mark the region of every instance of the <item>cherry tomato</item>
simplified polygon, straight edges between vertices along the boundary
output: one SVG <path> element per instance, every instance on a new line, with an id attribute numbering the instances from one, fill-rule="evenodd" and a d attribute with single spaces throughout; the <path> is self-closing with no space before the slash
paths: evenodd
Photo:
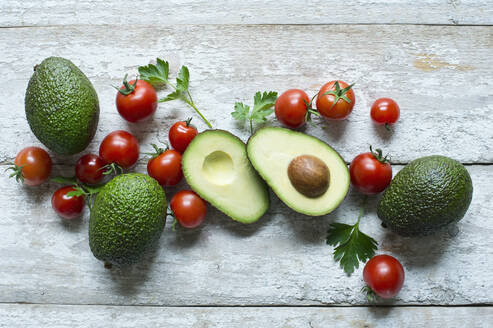
<path id="1" fill-rule="evenodd" d="M 104 176 L 104 167 L 106 164 L 98 155 L 92 154 L 86 154 L 79 159 L 76 164 L 75 170 L 77 178 L 82 182 L 88 184 L 97 184 L 101 182 Z"/>
<path id="2" fill-rule="evenodd" d="M 10 177 L 15 177 L 17 181 L 20 181 L 29 186 L 36 186 L 41 184 L 49 178 L 51 172 L 52 164 L 50 156 L 44 149 L 37 147 L 28 147 L 21 150 L 17 155 L 14 162 L 14 166 L 7 169 L 14 170 Z"/>
<path id="3" fill-rule="evenodd" d="M 389 98 L 378 98 L 373 104 L 371 108 L 370 114 L 373 121 L 379 125 L 384 124 L 388 129 L 390 124 L 394 124 L 399 118 L 400 114 L 400 109 L 397 103 L 393 100 Z"/>
<path id="4" fill-rule="evenodd" d="M 143 80 L 136 80 L 126 81 L 126 75 L 123 84 L 117 93 L 116 100 L 116 106 L 119 113 L 124 119 L 130 122 L 138 122 L 152 115 L 156 111 L 157 105 L 157 94 L 151 84 Z"/>
<path id="5" fill-rule="evenodd" d="M 382 298 L 391 298 L 397 295 L 403 286 L 405 275 L 403 267 L 397 259 L 389 255 L 376 255 L 366 263 L 363 272 L 363 277 L 366 284 L 370 287 L 373 292 Z"/>
<path id="6" fill-rule="evenodd" d="M 169 186 L 173 186 L 179 183 L 183 177 L 181 162 L 182 156 L 178 151 L 168 149 L 159 154 L 155 157 L 149 160 L 147 166 L 147 171 L 149 175 L 158 181 L 160 185 L 168 187 Z"/>
<path id="7" fill-rule="evenodd" d="M 84 207 L 85 202 L 83 196 L 67 196 L 67 192 L 68 193 L 76 190 L 71 186 L 67 186 L 59 189 L 53 194 L 51 202 L 52 202 L 52 207 L 59 216 L 65 219 L 74 219 L 80 217 Z"/>
<path id="8" fill-rule="evenodd" d="M 170 203 L 170 207 L 180 225 L 186 228 L 194 228 L 199 226 L 203 222 L 206 215 L 207 209 L 206 202 L 201 198 L 194 192 L 190 190 L 182 190 L 175 194 L 172 198 Z"/>
<path id="9" fill-rule="evenodd" d="M 105 137 L 102 142 L 99 149 L 99 155 L 104 162 L 110 164 L 115 163 L 123 168 L 130 168 L 137 162 L 139 155 L 139 145 L 137 140 L 131 133 L 121 130 L 113 131 Z"/>
<path id="10" fill-rule="evenodd" d="M 169 138 L 171 146 L 176 150 L 181 153 L 185 151 L 189 144 L 198 133 L 197 129 L 194 126 L 190 125 L 191 118 L 186 121 L 181 121 L 177 122 L 170 128 L 169 133 Z"/>
<path id="11" fill-rule="evenodd" d="M 345 119 L 352 111 L 355 104 L 355 96 L 352 87 L 354 85 L 349 85 L 342 81 L 330 81 L 321 87 L 317 97 L 316 106 L 319 113 L 325 118 L 339 120 Z"/>
<path id="12" fill-rule="evenodd" d="M 375 153 L 371 150 L 370 152 L 360 154 L 354 158 L 350 165 L 350 174 L 351 182 L 356 189 L 362 193 L 367 194 L 377 194 L 387 188 L 392 179 L 392 168 L 387 159 L 383 157 L 380 149 L 377 149 Z"/>
<path id="13" fill-rule="evenodd" d="M 278 97 L 275 103 L 275 114 L 278 120 L 284 125 L 291 128 L 297 128 L 302 126 L 306 122 L 307 118 L 308 104 L 310 103 L 310 99 L 308 95 L 302 90 L 298 89 L 289 89 L 282 94 Z"/>

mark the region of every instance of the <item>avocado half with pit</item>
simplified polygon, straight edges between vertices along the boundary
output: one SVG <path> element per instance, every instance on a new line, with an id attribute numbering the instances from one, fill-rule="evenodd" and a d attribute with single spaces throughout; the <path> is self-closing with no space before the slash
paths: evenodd
<path id="1" fill-rule="evenodd" d="M 327 214 L 334 210 L 344 199 L 348 191 L 350 179 L 348 168 L 344 160 L 334 149 L 324 142 L 306 134 L 283 128 L 273 127 L 267 127 L 258 130 L 249 140 L 247 146 L 248 157 L 253 166 L 261 176 L 284 203 L 297 212 L 312 216 L 319 216 Z"/>
<path id="2" fill-rule="evenodd" d="M 239 138 L 224 130 L 206 130 L 195 137 L 187 148 L 182 158 L 182 169 L 187 182 L 195 192 L 218 209 L 236 221 L 243 223 L 252 223 L 258 220 L 267 210 L 269 206 L 269 194 L 267 186 L 254 169 L 247 158 L 245 144 Z"/>

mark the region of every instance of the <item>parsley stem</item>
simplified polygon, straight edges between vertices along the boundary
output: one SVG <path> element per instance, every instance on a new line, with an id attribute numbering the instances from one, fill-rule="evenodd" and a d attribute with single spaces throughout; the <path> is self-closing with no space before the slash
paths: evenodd
<path id="1" fill-rule="evenodd" d="M 186 98 L 183 98 L 184 101 L 196 111 L 196 112 L 208 126 L 210 128 L 212 128 L 212 126 L 211 124 L 203 115 L 198 109 L 192 101 Z"/>
<path id="2" fill-rule="evenodd" d="M 360 222 L 360 220 L 362 217 L 364 213 L 364 211 L 368 196 L 366 194 L 363 199 L 362 205 L 361 206 L 359 215 L 357 221 L 355 225 L 355 227 L 358 227 Z"/>
<path id="3" fill-rule="evenodd" d="M 253 134 L 253 121 L 251 117 L 249 121 L 250 123 L 250 134 Z"/>
<path id="4" fill-rule="evenodd" d="M 177 90 L 177 87 L 167 80 L 164 82 L 169 86 L 170 86 L 175 90 Z"/>

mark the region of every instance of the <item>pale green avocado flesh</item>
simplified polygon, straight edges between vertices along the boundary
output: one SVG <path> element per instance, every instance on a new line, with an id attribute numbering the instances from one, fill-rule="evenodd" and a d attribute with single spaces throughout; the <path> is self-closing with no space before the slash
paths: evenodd
<path id="1" fill-rule="evenodd" d="M 334 210 L 344 199 L 348 191 L 350 179 L 347 165 L 340 155 L 326 143 L 314 137 L 298 132 L 287 129 L 274 127 L 267 127 L 257 131 L 249 140 L 247 146 L 247 153 L 251 163 L 261 176 L 285 204 L 297 212 L 312 216 L 319 216 L 327 214 Z M 288 176 L 288 167 L 292 160 L 301 155 L 310 155 L 316 157 L 326 164 L 329 171 L 329 185 L 327 190 L 321 195 L 317 197 L 308 197 L 299 192 L 293 185 Z"/>
<path id="2" fill-rule="evenodd" d="M 257 221 L 267 210 L 269 206 L 269 199 L 268 188 L 253 168 L 247 158 L 245 144 L 238 138 L 227 131 L 219 130 L 207 130 L 197 135 L 187 148 L 182 159 L 182 169 L 188 184 L 204 199 L 234 220 L 243 223 L 251 223 Z"/>

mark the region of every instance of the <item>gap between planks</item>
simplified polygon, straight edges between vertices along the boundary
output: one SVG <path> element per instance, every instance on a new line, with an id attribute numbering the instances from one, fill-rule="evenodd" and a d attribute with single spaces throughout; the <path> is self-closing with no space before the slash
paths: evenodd
<path id="1" fill-rule="evenodd" d="M 204 26 L 218 26 L 225 27 L 229 26 L 242 27 L 251 27 L 274 26 L 284 26 L 288 27 L 291 26 L 295 27 L 304 26 L 419 26 L 442 27 L 493 27 L 493 24 L 443 24 L 421 23 L 299 23 L 279 24 L 275 23 L 269 24 L 270 23 L 254 24 L 211 24 L 198 24 L 178 23 L 171 26 L 195 26 L 199 27 Z M 58 28 L 65 27 L 69 28 L 74 27 L 118 27 L 125 26 L 122 24 L 68 24 L 60 25 L 49 24 L 45 25 L 27 25 L 5 26 L 0 26 L 0 29 L 26 29 L 49 28 Z M 140 24 L 135 24 L 132 26 L 142 28 L 152 28 L 156 25 Z"/>
<path id="2" fill-rule="evenodd" d="M 110 307 L 129 307 L 152 308 L 376 308 L 448 308 L 456 308 L 467 307 L 488 308 L 493 307 L 493 304 L 483 303 L 446 304 L 437 305 L 439 304 L 397 304 L 393 305 L 385 304 L 380 305 L 376 304 L 308 304 L 304 305 L 294 304 L 248 304 L 242 305 L 220 304 L 193 304 L 189 305 L 183 304 L 178 305 L 174 304 L 117 304 L 79 303 L 63 303 L 49 302 L 45 303 L 37 302 L 0 302 L 0 305 L 12 305 L 27 306 L 36 305 L 59 306 L 77 306 L 91 307 L 95 306 Z"/>

